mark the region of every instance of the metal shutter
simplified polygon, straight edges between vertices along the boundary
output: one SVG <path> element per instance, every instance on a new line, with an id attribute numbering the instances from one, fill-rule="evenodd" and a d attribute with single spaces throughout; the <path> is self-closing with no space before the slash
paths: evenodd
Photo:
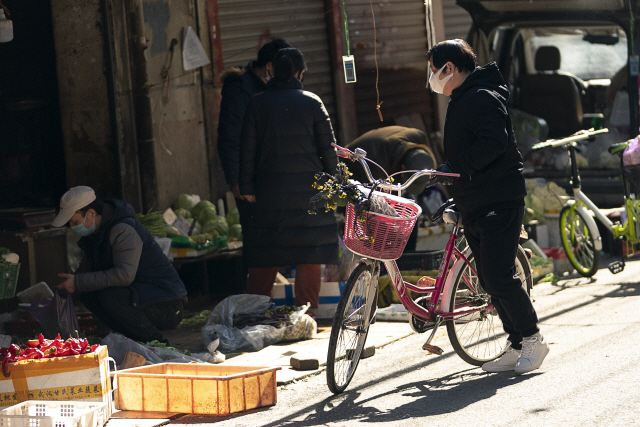
<path id="1" fill-rule="evenodd" d="M 361 134 L 369 130 L 392 124 L 397 124 L 431 130 L 433 126 L 435 114 L 433 109 L 430 91 L 426 89 L 428 64 L 426 59 L 427 43 L 424 0 L 399 0 L 380 2 L 373 2 L 376 24 L 380 100 L 384 122 L 380 122 L 376 107 L 376 74 L 373 43 L 374 37 L 371 7 L 369 0 L 352 0 L 347 2 L 347 10 L 351 50 L 355 58 L 357 81 L 354 86 L 358 127 L 358 133 Z"/>
<path id="2" fill-rule="evenodd" d="M 307 63 L 308 69 L 304 76 L 304 88 L 318 95 L 324 103 L 332 119 L 334 130 L 338 127 L 335 121 L 335 100 L 332 78 L 331 61 L 324 5 L 323 0 L 218 0 L 218 7 L 223 61 L 224 67 L 243 66 L 256 59 L 261 44 L 271 38 L 282 37 L 293 46 L 301 50 Z"/>
<path id="3" fill-rule="evenodd" d="M 445 40 L 460 38 L 466 40 L 469 31 L 472 24 L 472 20 L 468 12 L 464 9 L 456 4 L 456 0 L 442 0 L 443 13 L 445 36 Z"/>

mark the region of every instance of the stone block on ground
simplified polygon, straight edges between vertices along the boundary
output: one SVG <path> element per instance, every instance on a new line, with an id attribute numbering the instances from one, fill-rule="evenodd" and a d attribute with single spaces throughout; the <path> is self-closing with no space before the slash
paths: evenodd
<path id="1" fill-rule="evenodd" d="M 319 369 L 319 360 L 315 358 L 311 357 L 307 357 L 301 356 L 303 357 L 290 357 L 290 363 L 291 367 L 296 370 L 314 370 Z"/>

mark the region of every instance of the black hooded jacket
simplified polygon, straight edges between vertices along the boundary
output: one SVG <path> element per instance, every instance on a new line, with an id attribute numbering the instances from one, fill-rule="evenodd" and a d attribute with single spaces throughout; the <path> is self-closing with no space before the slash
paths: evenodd
<path id="1" fill-rule="evenodd" d="M 445 154 L 449 163 L 461 177 L 455 180 L 452 189 L 452 195 L 465 223 L 498 209 L 524 206 L 524 197 L 526 193 L 522 158 L 517 147 L 507 103 L 509 96 L 509 91 L 496 64 L 493 62 L 473 70 L 460 86 L 453 90 L 447 110 L 443 141 Z"/>
<path id="2" fill-rule="evenodd" d="M 84 257 L 76 273 L 76 289 L 80 292 L 96 291 L 111 286 L 130 286 L 133 295 L 131 305 L 142 307 L 157 303 L 179 299 L 187 295 L 184 285 L 171 263 L 151 234 L 135 217 L 135 212 L 132 206 L 125 202 L 113 199 L 104 201 L 102 222 L 94 233 L 79 240 L 78 245 L 84 252 Z"/>

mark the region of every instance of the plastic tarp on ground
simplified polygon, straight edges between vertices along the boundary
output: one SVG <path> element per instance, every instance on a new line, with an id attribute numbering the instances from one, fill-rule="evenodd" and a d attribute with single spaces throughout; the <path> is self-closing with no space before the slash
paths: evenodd
<path id="1" fill-rule="evenodd" d="M 271 300 L 268 296 L 249 294 L 233 295 L 220 302 L 212 311 L 208 320 L 202 330 L 203 340 L 206 348 L 215 338 L 220 340 L 220 350 L 229 352 L 244 348 L 248 348 L 257 351 L 264 347 L 281 341 L 286 328 L 277 328 L 267 325 L 248 326 L 242 329 L 235 328 L 233 322 L 233 316 L 237 314 L 263 314 L 271 305 Z"/>
<path id="2" fill-rule="evenodd" d="M 219 340 L 219 350 L 223 352 L 232 352 L 240 349 L 258 351 L 267 346 L 283 341 L 293 341 L 313 338 L 318 324 L 306 312 L 310 305 L 307 305 L 299 308 L 289 316 L 289 319 L 283 327 L 276 327 L 269 325 L 261 325 L 247 326 L 241 329 L 234 326 L 234 316 L 243 314 L 254 315 L 261 315 L 274 306 L 270 297 L 261 295 L 246 294 L 231 296 L 222 301 L 213 309 L 207 322 L 202 329 L 203 340 L 206 348 L 212 341 Z"/>

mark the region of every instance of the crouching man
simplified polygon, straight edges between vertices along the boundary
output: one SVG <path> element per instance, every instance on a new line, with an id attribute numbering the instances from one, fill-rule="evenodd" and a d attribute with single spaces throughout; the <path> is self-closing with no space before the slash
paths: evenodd
<path id="1" fill-rule="evenodd" d="M 146 342 L 154 340 L 164 341 L 161 331 L 173 329 L 182 321 L 187 292 L 176 271 L 153 237 L 140 222 L 135 219 L 133 206 L 120 200 L 99 200 L 91 187 L 79 186 L 70 189 L 61 197 L 59 213 L 51 225 L 58 227 L 68 225 L 81 237 L 78 244 L 85 254 L 75 274 L 58 274 L 66 280 L 57 286 L 73 294 L 77 292 L 82 303 L 112 330 L 137 341 Z"/>

